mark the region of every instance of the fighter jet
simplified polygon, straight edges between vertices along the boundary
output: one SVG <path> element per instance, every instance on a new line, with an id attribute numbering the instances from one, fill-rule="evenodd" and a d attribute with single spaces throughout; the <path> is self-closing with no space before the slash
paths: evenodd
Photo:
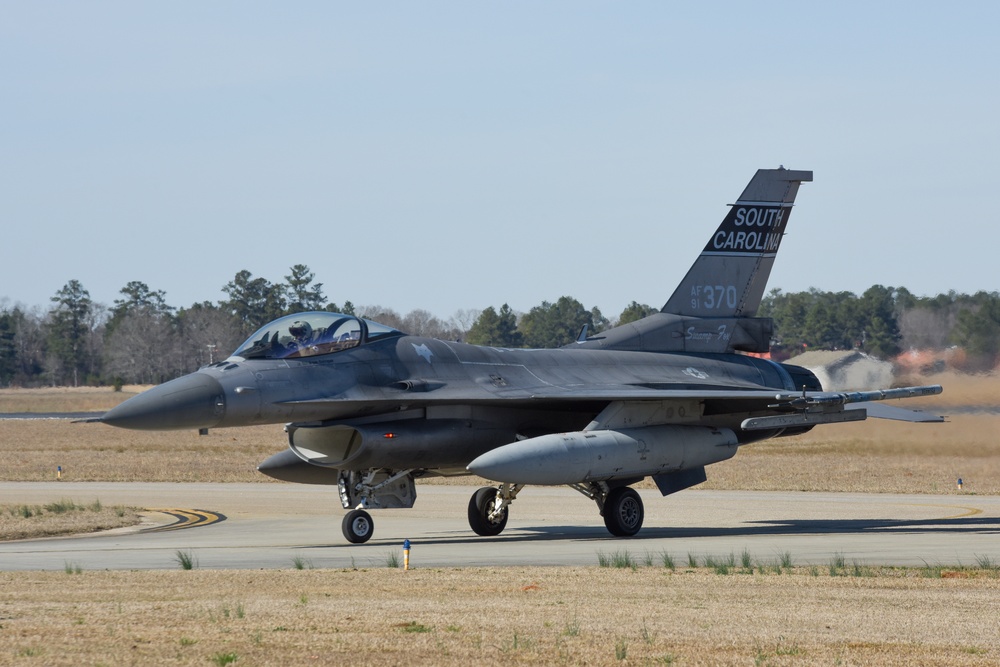
<path id="1" fill-rule="evenodd" d="M 283 423 L 290 447 L 260 463 L 259 472 L 289 482 L 336 485 L 345 510 L 341 528 L 347 541 L 361 544 L 373 537 L 372 509 L 413 507 L 418 478 L 474 474 L 498 483 L 478 489 L 468 503 L 469 526 L 478 535 L 493 536 L 504 530 L 512 503 L 526 485 L 566 485 L 595 501 L 608 531 L 614 536 L 634 536 L 643 525 L 644 503 L 632 486 L 650 476 L 664 497 L 706 481 L 706 466 L 733 457 L 741 446 L 766 439 L 801 434 L 816 426 L 878 417 L 914 421 L 943 421 L 940 417 L 873 402 L 941 393 L 939 385 L 856 392 L 828 392 L 808 369 L 746 354 L 768 352 L 773 322 L 755 317 L 801 182 L 812 181 L 812 173 L 781 168 L 758 170 L 660 313 L 589 336 L 557 349 L 505 349 L 418 337 L 348 314 L 305 312 L 282 317 L 259 329 L 227 359 L 134 396 L 101 417 L 102 423 L 135 430 L 202 429 Z"/>

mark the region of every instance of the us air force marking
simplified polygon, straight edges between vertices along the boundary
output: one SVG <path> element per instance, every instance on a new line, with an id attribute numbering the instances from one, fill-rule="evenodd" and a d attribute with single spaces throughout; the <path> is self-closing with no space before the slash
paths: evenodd
<path id="1" fill-rule="evenodd" d="M 419 345 L 412 343 L 411 344 L 413 347 L 416 354 L 421 357 L 425 359 L 429 364 L 433 362 L 431 360 L 433 353 L 427 345 L 423 343 Z"/>

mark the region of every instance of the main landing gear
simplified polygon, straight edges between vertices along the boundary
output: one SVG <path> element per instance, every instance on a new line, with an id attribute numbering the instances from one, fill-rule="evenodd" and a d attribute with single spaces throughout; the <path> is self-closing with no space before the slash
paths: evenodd
<path id="1" fill-rule="evenodd" d="M 508 508 L 524 485 L 515 485 L 504 483 L 497 487 L 482 487 L 475 492 L 470 500 L 468 507 L 468 518 L 470 526 L 475 533 L 482 536 L 492 536 L 499 535 L 506 526 L 508 519 Z"/>
<path id="2" fill-rule="evenodd" d="M 629 537 L 638 533 L 641 528 L 644 517 L 644 507 L 640 496 L 635 490 L 627 486 L 621 486 L 610 488 L 606 482 L 569 485 L 574 489 L 596 502 L 609 532 L 616 537 Z M 482 536 L 495 536 L 500 534 L 506 526 L 509 516 L 508 508 L 524 485 L 517 485 L 505 483 L 497 487 L 483 487 L 477 490 L 470 500 L 468 507 L 468 517 L 470 526 L 475 533 Z"/>
<path id="3" fill-rule="evenodd" d="M 412 508 L 416 493 L 411 470 L 395 471 L 341 472 L 339 482 L 342 504 L 348 511 L 342 520 L 342 532 L 349 543 L 358 544 L 366 543 L 374 533 L 374 522 L 366 508 Z M 628 537 L 637 534 L 643 524 L 644 512 L 642 500 L 635 490 L 627 486 L 610 487 L 605 481 L 569 485 L 570 487 L 596 502 L 609 532 L 616 537 Z M 505 529 L 509 516 L 509 507 L 523 488 L 523 484 L 503 483 L 496 487 L 482 487 L 473 494 L 468 505 L 468 519 L 471 529 L 480 536 L 497 536 Z"/>
<path id="4" fill-rule="evenodd" d="M 637 492 L 629 487 L 618 487 L 607 493 L 602 511 L 606 527 L 611 534 L 618 537 L 634 536 L 641 528 L 644 517 L 644 510 L 641 498 Z"/>

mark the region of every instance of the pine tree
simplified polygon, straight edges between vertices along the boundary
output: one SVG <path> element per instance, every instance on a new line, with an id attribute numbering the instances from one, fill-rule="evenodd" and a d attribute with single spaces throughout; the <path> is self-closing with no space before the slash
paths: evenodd
<path id="1" fill-rule="evenodd" d="M 73 386 L 78 386 L 80 377 L 86 370 L 86 337 L 90 333 L 89 320 L 93 306 L 89 293 L 77 280 L 71 280 L 50 299 L 57 305 L 50 311 L 50 321 L 48 335 L 48 348 L 58 367 L 72 377 Z"/>
<path id="2" fill-rule="evenodd" d="M 323 283 L 312 284 L 315 276 L 306 265 L 296 264 L 290 268 L 291 274 L 285 277 L 286 282 L 285 293 L 288 301 L 286 310 L 290 313 L 323 310 L 326 304 L 326 300 L 322 290 Z"/>

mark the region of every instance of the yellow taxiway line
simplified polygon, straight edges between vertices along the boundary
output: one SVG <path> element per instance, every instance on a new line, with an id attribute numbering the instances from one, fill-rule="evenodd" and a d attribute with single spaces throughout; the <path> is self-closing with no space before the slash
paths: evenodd
<path id="1" fill-rule="evenodd" d="M 146 529 L 140 532 L 158 532 L 190 528 L 208 525 L 225 520 L 225 515 L 218 513 L 195 509 L 161 508 L 146 508 L 146 511 L 163 513 L 173 517 L 177 520 L 170 524 Z"/>

